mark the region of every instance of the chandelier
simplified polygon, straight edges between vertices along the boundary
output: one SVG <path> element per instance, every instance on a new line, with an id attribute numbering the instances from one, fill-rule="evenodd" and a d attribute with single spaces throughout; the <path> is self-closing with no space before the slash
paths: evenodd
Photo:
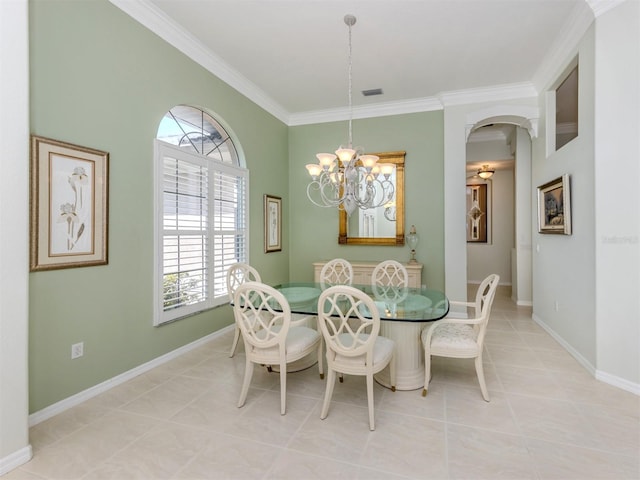
<path id="1" fill-rule="evenodd" d="M 352 61 L 351 28 L 356 22 L 356 16 L 348 14 L 343 19 L 349 30 L 348 95 L 349 110 L 348 131 L 348 146 L 341 145 L 334 153 L 319 153 L 315 156 L 318 160 L 318 164 L 307 164 L 306 167 L 312 179 L 307 188 L 307 195 L 310 201 L 319 207 L 337 207 L 350 215 L 358 208 L 363 210 L 383 206 L 393 199 L 395 189 L 394 184 L 390 179 L 394 169 L 394 164 L 378 164 L 379 157 L 372 155 L 365 155 L 362 147 L 352 148 Z"/>

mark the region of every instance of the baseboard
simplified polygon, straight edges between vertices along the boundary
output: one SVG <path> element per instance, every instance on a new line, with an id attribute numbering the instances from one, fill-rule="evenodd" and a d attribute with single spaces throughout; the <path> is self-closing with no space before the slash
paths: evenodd
<path id="1" fill-rule="evenodd" d="M 30 415 L 29 416 L 29 427 L 33 426 L 58 414 L 82 403 L 87 400 L 107 391 L 112 388 L 132 379 L 154 368 L 178 357 L 222 335 L 231 329 L 235 328 L 235 324 L 233 324 L 190 343 L 121 374 L 49 406 Z"/>
<path id="2" fill-rule="evenodd" d="M 562 338 L 539 317 L 533 313 L 532 319 L 550 335 L 578 361 L 595 379 L 637 395 L 640 395 L 640 385 L 619 377 L 603 372 L 599 371 L 586 359 Z"/>
<path id="3" fill-rule="evenodd" d="M 550 335 L 578 361 L 589 373 L 595 377 L 596 368 L 592 364 L 570 345 L 561 337 L 539 317 L 533 313 L 532 319 Z"/>
<path id="4" fill-rule="evenodd" d="M 527 301 L 523 300 L 517 301 L 514 300 L 516 304 L 516 305 L 521 306 L 531 307 L 533 306 L 533 302 L 531 301 Z"/>
<path id="5" fill-rule="evenodd" d="M 596 370 L 595 377 L 596 379 L 634 394 L 640 396 L 640 384 L 637 384 L 602 371 Z"/>
<path id="6" fill-rule="evenodd" d="M 5 457 L 0 459 L 0 476 L 1 476 L 18 467 L 26 463 L 31 460 L 33 454 L 31 445 L 29 445 Z"/>

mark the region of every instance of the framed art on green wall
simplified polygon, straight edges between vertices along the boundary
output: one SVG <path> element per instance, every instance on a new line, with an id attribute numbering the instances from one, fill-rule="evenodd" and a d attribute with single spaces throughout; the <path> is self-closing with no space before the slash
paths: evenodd
<path id="1" fill-rule="evenodd" d="M 30 208 L 30 270 L 35 271 L 99 265 L 107 265 L 108 223 L 108 166 L 109 154 L 106 152 L 33 135 L 31 143 Z"/>
<path id="2" fill-rule="evenodd" d="M 268 253 L 282 250 L 281 237 L 282 239 L 282 224 L 281 220 L 282 210 L 282 198 L 265 194 L 264 197 L 264 249 L 265 253 Z"/>

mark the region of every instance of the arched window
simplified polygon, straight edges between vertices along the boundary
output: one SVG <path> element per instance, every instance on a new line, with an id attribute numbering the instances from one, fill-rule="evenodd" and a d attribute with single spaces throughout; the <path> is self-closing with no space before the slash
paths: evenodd
<path id="1" fill-rule="evenodd" d="M 248 171 L 240 167 L 237 150 L 229 134 L 212 116 L 200 109 L 188 106 L 176 106 L 166 113 L 159 125 L 155 144 L 156 234 L 156 282 L 154 308 L 154 324 L 158 325 L 211 308 L 228 301 L 226 286 L 226 271 L 231 264 L 241 261 L 248 262 Z"/>
<path id="2" fill-rule="evenodd" d="M 170 144 L 175 145 L 192 152 L 227 163 L 239 166 L 238 155 L 234 144 L 227 132 L 212 116 L 200 109 L 188 106 L 181 105 L 173 108 L 165 114 L 159 126 L 156 138 Z"/>

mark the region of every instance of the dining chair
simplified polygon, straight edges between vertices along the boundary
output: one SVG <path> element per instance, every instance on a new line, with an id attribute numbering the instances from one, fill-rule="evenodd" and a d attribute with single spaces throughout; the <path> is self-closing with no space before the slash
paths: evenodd
<path id="1" fill-rule="evenodd" d="M 280 375 L 281 415 L 286 413 L 286 386 L 287 364 L 300 359 L 317 350 L 320 378 L 324 378 L 322 355 L 323 346 L 322 337 L 318 331 L 304 326 L 291 326 L 291 309 L 284 295 L 271 286 L 258 282 L 246 282 L 237 287 L 234 297 L 234 314 L 235 320 L 240 329 L 244 343 L 246 356 L 245 371 L 238 407 L 242 407 L 245 403 L 252 377 L 255 363 L 263 365 L 278 365 Z"/>
<path id="2" fill-rule="evenodd" d="M 353 281 L 353 269 L 350 262 L 341 258 L 335 258 L 326 263 L 323 267 L 320 273 L 320 280 L 322 290 L 334 285 L 352 285 Z"/>
<path id="3" fill-rule="evenodd" d="M 374 375 L 389 365 L 391 388 L 395 392 L 396 378 L 395 355 L 395 342 L 387 338 L 379 336 L 380 324 L 380 317 L 374 301 L 364 292 L 351 286 L 337 285 L 322 291 L 318 301 L 318 321 L 326 346 L 326 354 L 328 375 L 325 394 L 321 412 L 321 420 L 327 417 L 335 383 L 336 373 L 350 375 L 366 376 L 370 431 L 375 429 L 374 416 Z"/>
<path id="4" fill-rule="evenodd" d="M 496 274 L 490 274 L 478 287 L 474 302 L 449 301 L 450 306 L 464 306 L 473 311 L 472 318 L 456 318 L 448 316 L 431 324 L 422 331 L 421 338 L 425 353 L 425 381 L 422 396 L 426 396 L 431 376 L 431 356 L 437 356 L 455 358 L 474 358 L 476 372 L 484 400 L 488 402 L 490 400 L 485 381 L 482 358 L 484 340 L 492 305 L 500 277 Z"/>
<path id="5" fill-rule="evenodd" d="M 378 286 L 383 286 L 408 287 L 408 273 L 405 267 L 401 263 L 394 260 L 387 260 L 379 263 L 372 272 L 371 283 L 373 287 Z"/>
<path id="6" fill-rule="evenodd" d="M 245 263 L 240 262 L 231 265 L 227 271 L 226 279 L 227 291 L 229 296 L 230 304 L 233 300 L 235 292 L 238 286 L 249 281 L 254 281 L 261 282 L 261 277 L 256 269 Z M 240 329 L 237 323 L 235 323 L 234 337 L 229 356 L 230 358 L 234 356 L 240 337 Z"/>
<path id="7" fill-rule="evenodd" d="M 404 300 L 408 294 L 408 273 L 405 267 L 400 263 L 394 260 L 387 260 L 381 262 L 373 269 L 371 279 L 372 289 L 375 297 L 388 303 L 391 310 L 395 309 L 394 305 Z"/>

